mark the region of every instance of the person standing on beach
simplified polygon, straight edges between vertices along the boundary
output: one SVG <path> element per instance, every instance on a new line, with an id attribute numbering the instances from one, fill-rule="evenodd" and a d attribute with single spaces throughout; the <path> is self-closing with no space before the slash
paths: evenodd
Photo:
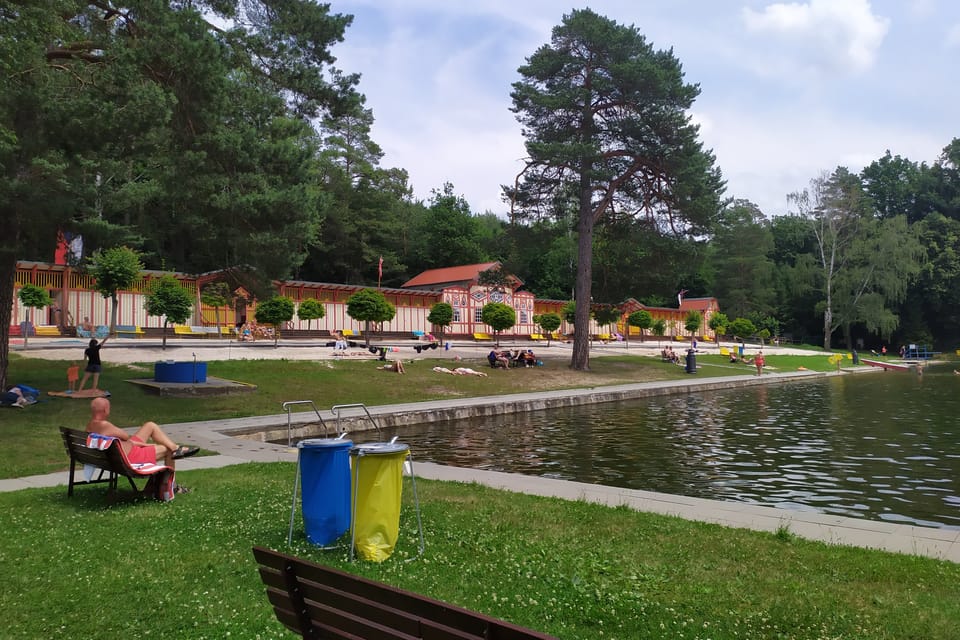
<path id="1" fill-rule="evenodd" d="M 755 355 L 754 359 L 754 363 L 756 367 L 758 376 L 762 375 L 762 371 L 765 364 L 765 359 L 762 350 Z"/>
<path id="2" fill-rule="evenodd" d="M 100 354 L 100 350 L 105 344 L 109 338 L 105 338 L 99 342 L 95 339 L 91 339 L 87 348 L 84 353 L 87 363 L 83 377 L 79 385 L 78 392 L 83 390 L 90 375 L 93 374 L 93 378 L 92 389 L 97 391 L 100 374 L 102 369 L 102 364 Z"/>

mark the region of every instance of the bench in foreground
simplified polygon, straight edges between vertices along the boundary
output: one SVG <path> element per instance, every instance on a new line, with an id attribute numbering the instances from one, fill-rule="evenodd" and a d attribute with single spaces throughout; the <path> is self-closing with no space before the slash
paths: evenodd
<path id="1" fill-rule="evenodd" d="M 442 640 L 556 640 L 554 637 L 459 607 L 360 577 L 332 568 L 260 547 L 253 547 L 254 554 L 260 566 L 260 574 L 278 620 L 288 628 L 306 638 L 385 640 L 408 640 L 419 639 Z"/>
<path id="2" fill-rule="evenodd" d="M 118 440 L 114 439 L 106 449 L 100 449 L 87 446 L 88 432 L 60 426 L 61 435 L 70 461 L 68 485 L 68 497 L 72 496 L 75 485 L 95 484 L 104 483 L 108 484 L 108 492 L 112 495 L 117 492 L 119 477 L 126 476 L 136 496 L 146 496 L 161 500 L 170 500 L 169 492 L 172 487 L 172 468 L 160 464 L 134 466 L 129 463 Z M 90 465 L 100 471 L 96 477 L 81 481 L 75 480 L 76 465 Z M 148 479 L 143 489 L 138 489 L 134 479 Z"/>

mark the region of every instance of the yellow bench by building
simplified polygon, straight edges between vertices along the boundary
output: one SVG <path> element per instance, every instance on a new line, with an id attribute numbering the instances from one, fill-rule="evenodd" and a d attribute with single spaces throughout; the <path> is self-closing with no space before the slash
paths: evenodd
<path id="1" fill-rule="evenodd" d="M 486 333 L 474 333 L 473 336 L 476 341 L 493 341 L 492 337 Z"/>

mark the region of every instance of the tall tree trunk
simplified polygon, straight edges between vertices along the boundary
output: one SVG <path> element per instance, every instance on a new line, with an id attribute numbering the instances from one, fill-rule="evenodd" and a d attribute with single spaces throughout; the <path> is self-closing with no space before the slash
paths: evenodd
<path id="1" fill-rule="evenodd" d="M 0 291 L 4 292 L 0 296 L 0 390 L 7 390 L 7 375 L 9 359 L 9 344 L 12 309 L 12 295 L 14 288 L 16 269 L 16 259 L 13 251 L 0 250 Z"/>
<path id="2" fill-rule="evenodd" d="M 831 344 L 832 324 L 833 316 L 831 306 L 831 300 L 828 293 L 826 306 L 824 312 L 824 350 L 831 350 Z"/>
<path id="3" fill-rule="evenodd" d="M 591 195 L 588 172 L 583 170 L 580 189 L 580 212 L 578 226 L 578 259 L 575 283 L 575 308 L 574 341 L 572 355 L 571 368 L 581 371 L 589 371 L 590 312 L 592 289 L 592 249 L 594 218 L 590 200 Z"/>

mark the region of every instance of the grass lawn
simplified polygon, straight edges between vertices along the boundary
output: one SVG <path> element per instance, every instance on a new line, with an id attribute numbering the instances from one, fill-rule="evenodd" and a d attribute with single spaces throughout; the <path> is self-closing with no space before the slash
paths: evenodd
<path id="1" fill-rule="evenodd" d="M 298 515 L 291 553 L 551 633 L 565 639 L 695 638 L 716 640 L 752 638 L 812 639 L 954 639 L 960 624 L 960 565 L 922 558 L 830 546 L 797 539 L 785 531 L 773 534 L 736 530 L 618 508 L 509 493 L 476 485 L 420 480 L 418 484 L 427 552 L 412 563 L 403 560 L 416 554 L 416 520 L 408 503 L 402 515 L 400 540 L 395 554 L 383 563 L 349 562 L 346 548 L 327 552 L 306 544 Z M 295 465 L 277 462 L 179 473 L 179 479 L 195 490 L 171 503 L 138 502 L 107 505 L 103 487 L 81 487 L 69 501 L 63 487 L 0 494 L 0 569 L 6 580 L 0 596 L 4 638 L 123 638 L 260 639 L 293 637 L 274 620 L 250 550 L 254 544 L 285 550 Z"/>
<path id="2" fill-rule="evenodd" d="M 378 370 L 376 361 L 230 360 L 208 362 L 208 375 L 258 385 L 255 393 L 218 397 L 184 398 L 160 398 L 125 380 L 152 377 L 152 363 L 122 365 L 106 363 L 99 387 L 111 391 L 112 421 L 121 426 L 133 426 L 151 419 L 163 424 L 264 415 L 281 414 L 283 401 L 310 399 L 322 410 L 337 404 L 363 403 L 369 406 L 437 399 L 499 395 L 513 393 L 686 378 L 685 369 L 645 355 L 593 357 L 590 372 L 571 371 L 566 360 L 547 360 L 546 366 L 505 371 L 489 369 L 485 360 L 458 363 L 490 373 L 486 378 L 444 375 L 432 371 L 433 365 L 452 366 L 452 361 L 428 359 L 408 361 L 404 377 Z M 0 422 L 8 444 L 0 449 L 0 479 L 65 470 L 67 461 L 58 430 L 61 425 L 82 429 L 89 417 L 89 401 L 44 396 L 42 402 L 23 409 L 0 409 Z M 7 379 L 47 391 L 64 389 L 67 361 L 31 359 L 13 354 Z M 698 361 L 700 377 L 752 374 L 755 370 L 748 365 L 731 365 L 720 355 L 699 355 Z M 812 370 L 831 370 L 825 355 L 815 356 L 769 356 L 768 371 L 794 370 L 801 365 Z"/>

